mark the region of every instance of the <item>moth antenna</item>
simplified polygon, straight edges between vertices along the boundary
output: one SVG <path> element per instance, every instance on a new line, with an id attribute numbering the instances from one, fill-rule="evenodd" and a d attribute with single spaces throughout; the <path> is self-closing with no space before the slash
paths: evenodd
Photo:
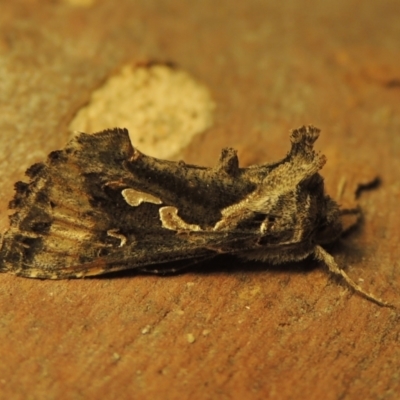
<path id="1" fill-rule="evenodd" d="M 321 246 L 317 245 L 314 249 L 314 255 L 316 259 L 325 263 L 332 274 L 341 276 L 345 281 L 353 290 L 361 295 L 367 299 L 383 307 L 395 308 L 394 306 L 384 301 L 379 299 L 372 294 L 365 291 L 358 285 L 340 268 L 339 268 L 334 259 L 329 253 L 324 250 Z"/>
<path id="2" fill-rule="evenodd" d="M 343 176 L 340 180 L 338 185 L 336 198 L 338 202 L 339 201 L 342 199 L 347 183 L 347 180 L 345 176 Z"/>

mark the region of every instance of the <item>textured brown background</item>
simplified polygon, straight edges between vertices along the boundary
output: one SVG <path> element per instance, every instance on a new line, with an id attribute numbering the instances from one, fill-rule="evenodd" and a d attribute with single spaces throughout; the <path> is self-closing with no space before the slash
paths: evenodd
<path id="1" fill-rule="evenodd" d="M 309 122 L 323 129 L 317 146 L 329 159 L 323 173 L 331 193 L 344 176 L 351 185 L 380 173 L 383 185 L 377 190 L 364 193 L 360 201 L 366 215 L 363 227 L 330 250 L 354 279 L 363 278 L 363 287 L 390 302 L 400 304 L 399 234 L 400 166 L 400 3 L 396 0 L 257 1 L 235 2 L 226 0 L 182 1 L 94 1 L 89 7 L 76 2 L 22 0 L 14 2 L 0 0 L 0 167 L 2 172 L 0 186 L 1 228 L 7 227 L 7 204 L 13 195 L 13 182 L 23 179 L 24 170 L 52 150 L 63 147 L 69 135 L 66 127 L 75 113 L 89 99 L 91 92 L 124 63 L 151 60 L 173 61 L 209 88 L 217 105 L 215 125 L 193 141 L 181 155 L 186 161 L 213 165 L 222 146 L 236 147 L 244 164 L 280 159 L 289 148 L 288 130 Z M 327 275 L 324 268 L 311 260 L 275 268 L 229 259 L 210 262 L 205 274 L 194 271 L 171 277 L 125 275 L 112 278 L 63 281 L 38 281 L 0 274 L 0 397 L 18 399 L 153 399 L 216 399 L 299 399 L 398 399 L 400 391 L 399 313 L 367 302 Z"/>

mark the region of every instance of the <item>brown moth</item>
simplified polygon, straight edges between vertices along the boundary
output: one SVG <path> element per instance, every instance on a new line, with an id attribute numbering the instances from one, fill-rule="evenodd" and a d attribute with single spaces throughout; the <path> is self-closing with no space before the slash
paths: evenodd
<path id="1" fill-rule="evenodd" d="M 80 133 L 62 150 L 50 153 L 46 162 L 35 164 L 26 171 L 30 183 L 16 182 L 16 194 L 9 207 L 15 211 L 10 217 L 10 228 L 4 233 L 0 256 L 0 270 L 27 277 L 56 279 L 91 276 L 119 270 L 130 269 L 159 273 L 174 271 L 179 260 L 191 261 L 206 259 L 222 253 L 234 254 L 242 258 L 275 264 L 301 260 L 311 255 L 326 264 L 330 272 L 341 277 L 357 292 L 380 305 L 388 305 L 362 289 L 340 268 L 322 246 L 337 239 L 343 231 L 341 219 L 344 214 L 357 211 L 342 210 L 324 191 L 324 183 L 319 171 L 325 163 L 325 157 L 314 151 L 313 146 L 319 135 L 319 130 L 311 125 L 291 131 L 291 151 L 278 162 L 240 169 L 236 152 L 229 148 L 223 150 L 216 168 L 209 168 L 162 160 L 146 156 L 133 147 L 126 129 L 107 130 L 91 135 Z"/>

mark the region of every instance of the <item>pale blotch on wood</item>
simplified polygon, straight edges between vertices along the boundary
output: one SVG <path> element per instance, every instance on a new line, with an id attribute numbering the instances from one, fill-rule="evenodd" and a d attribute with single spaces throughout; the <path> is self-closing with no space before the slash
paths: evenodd
<path id="1" fill-rule="evenodd" d="M 202 133 L 213 124 L 213 117 L 215 105 L 208 88 L 196 80 L 184 70 L 164 63 L 149 62 L 135 63 L 129 62 L 108 76 L 102 85 L 92 92 L 85 106 L 78 111 L 69 126 L 72 131 L 91 133 L 101 131 L 106 126 L 123 126 L 129 129 L 132 141 L 137 144 L 142 152 L 161 158 L 167 158 L 178 153 L 190 143 L 195 135 Z M 91 0 L 63 0 L 70 2 L 82 2 Z"/>
<path id="2" fill-rule="evenodd" d="M 127 203 L 131 206 L 138 206 L 142 203 L 144 202 L 156 204 L 162 204 L 162 201 L 158 198 L 150 194 L 138 191 L 134 189 L 129 188 L 122 191 L 122 195 Z"/>

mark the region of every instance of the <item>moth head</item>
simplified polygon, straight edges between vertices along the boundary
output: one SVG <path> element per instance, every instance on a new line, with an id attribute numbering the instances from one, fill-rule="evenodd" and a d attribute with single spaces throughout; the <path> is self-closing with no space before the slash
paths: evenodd
<path id="1" fill-rule="evenodd" d="M 312 126 L 305 126 L 291 132 L 291 149 L 285 159 L 274 165 L 267 175 L 249 203 L 252 210 L 266 216 L 260 225 L 260 233 L 266 238 L 270 236 L 293 242 L 310 241 L 318 243 L 324 243 L 335 240 L 343 230 L 341 225 L 339 208 L 335 202 L 324 193 L 324 183 L 319 171 L 326 162 L 325 156 L 314 150 L 313 146 L 319 135 L 319 130 Z"/>
<path id="2" fill-rule="evenodd" d="M 339 236 L 343 229 L 341 224 L 339 207 L 331 198 L 324 193 L 324 183 L 322 177 L 317 172 L 285 190 L 270 191 L 270 195 L 262 191 L 253 197 L 253 201 L 250 202 L 250 207 L 253 214 L 253 220 L 258 222 L 258 229 L 262 244 L 313 242 L 322 244 L 333 241 Z"/>
<path id="3" fill-rule="evenodd" d="M 319 211 L 317 215 L 316 225 L 313 236 L 314 241 L 319 244 L 324 244 L 332 242 L 336 240 L 343 232 L 343 228 L 340 216 L 340 211 L 339 207 L 335 201 L 328 196 L 324 196 L 324 200 L 321 204 L 322 206 Z"/>

